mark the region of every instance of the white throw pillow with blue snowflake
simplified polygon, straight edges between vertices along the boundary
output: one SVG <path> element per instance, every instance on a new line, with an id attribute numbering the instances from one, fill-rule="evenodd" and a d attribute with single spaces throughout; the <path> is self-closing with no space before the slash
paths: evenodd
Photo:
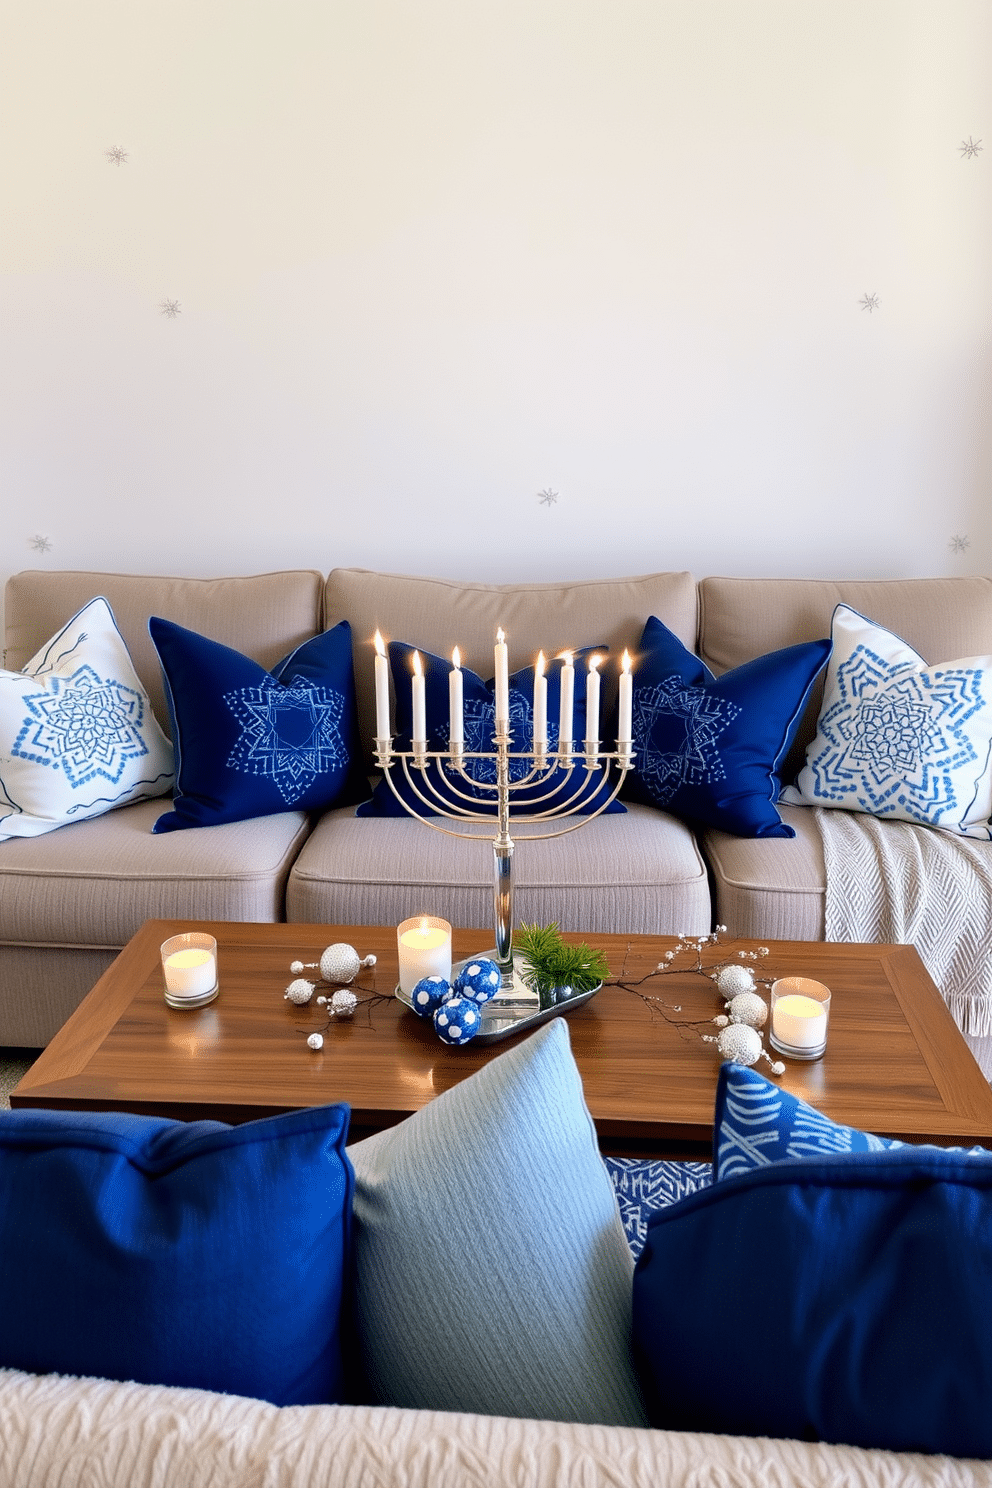
<path id="1" fill-rule="evenodd" d="M 842 603 L 835 608 L 832 623 L 832 647 L 816 734 L 795 787 L 786 788 L 781 799 L 792 804 L 840 808 L 937 827 L 978 839 L 990 840 L 989 818 L 992 813 L 992 654 L 930 665 L 902 639 Z"/>
<path id="2" fill-rule="evenodd" d="M 107 599 L 92 599 L 20 672 L 0 671 L 0 839 L 37 836 L 143 798 L 159 796 L 171 789 L 174 779 L 173 750 L 154 717 L 149 698 L 137 676 Z"/>

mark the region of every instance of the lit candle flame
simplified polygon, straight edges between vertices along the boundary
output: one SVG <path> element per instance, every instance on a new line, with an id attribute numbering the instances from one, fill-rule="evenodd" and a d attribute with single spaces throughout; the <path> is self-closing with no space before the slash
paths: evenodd
<path id="1" fill-rule="evenodd" d="M 502 644 L 505 642 L 505 636 L 504 632 L 501 627 L 497 629 L 496 637 L 497 643 Z"/>
<path id="2" fill-rule="evenodd" d="M 629 673 L 631 668 L 631 660 L 628 649 L 625 649 L 622 662 L 622 668 L 625 673 Z"/>
<path id="3" fill-rule="evenodd" d="M 599 655 L 593 655 L 589 660 L 588 669 L 591 673 L 596 670 L 602 662 L 603 657 Z"/>
<path id="4" fill-rule="evenodd" d="M 414 651 L 412 661 L 413 671 L 418 677 L 423 675 L 423 671 L 421 659 L 419 651 Z"/>
<path id="5" fill-rule="evenodd" d="M 377 653 L 381 656 L 385 656 L 385 648 L 383 639 L 378 629 L 377 628 L 374 638 L 374 643 Z"/>
<path id="6" fill-rule="evenodd" d="M 421 917 L 419 930 L 421 934 L 426 936 L 429 932 L 429 926 L 427 917 Z"/>
<path id="7" fill-rule="evenodd" d="M 454 646 L 452 654 L 452 659 L 453 665 L 456 669 L 460 669 L 461 665 L 460 651 L 458 646 Z"/>
<path id="8" fill-rule="evenodd" d="M 545 671 L 546 663 L 543 650 L 539 652 L 536 665 L 536 673 L 539 677 L 544 675 Z"/>
<path id="9" fill-rule="evenodd" d="M 560 652 L 560 658 L 566 666 L 573 666 L 573 653 L 569 651 Z"/>

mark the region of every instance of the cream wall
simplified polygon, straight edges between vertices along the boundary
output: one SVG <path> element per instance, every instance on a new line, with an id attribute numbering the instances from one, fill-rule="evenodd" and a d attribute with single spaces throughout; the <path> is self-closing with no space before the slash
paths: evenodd
<path id="1" fill-rule="evenodd" d="M 488 579 L 607 575 L 676 567 L 737 574 L 881 575 L 992 572 L 990 389 L 992 278 L 992 4 L 982 0 L 292 0 L 3 0 L 0 45 L 0 298 L 2 573 L 40 565 L 204 574 L 343 564 Z"/>

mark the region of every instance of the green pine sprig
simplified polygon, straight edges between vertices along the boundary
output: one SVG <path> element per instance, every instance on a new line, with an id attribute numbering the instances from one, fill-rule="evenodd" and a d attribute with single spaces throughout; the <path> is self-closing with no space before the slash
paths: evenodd
<path id="1" fill-rule="evenodd" d="M 533 971 L 529 978 L 541 998 L 542 1008 L 554 989 L 570 986 L 574 994 L 595 990 L 609 975 L 609 969 L 603 953 L 584 944 L 574 945 L 565 943 L 556 922 L 546 926 L 522 925 L 514 936 L 514 947 L 523 954 Z"/>

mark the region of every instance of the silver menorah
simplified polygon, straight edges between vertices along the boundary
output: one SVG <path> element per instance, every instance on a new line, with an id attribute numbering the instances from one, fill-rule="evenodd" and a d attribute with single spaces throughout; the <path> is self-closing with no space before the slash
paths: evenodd
<path id="1" fill-rule="evenodd" d="M 395 750 L 389 728 L 388 684 L 383 643 L 377 632 L 377 715 L 376 762 L 398 801 L 411 816 L 445 835 L 480 841 L 482 834 L 438 822 L 492 824 L 492 810 L 479 810 L 480 800 L 496 807 L 496 830 L 492 840 L 495 950 L 485 952 L 501 969 L 502 987 L 496 999 L 504 1008 L 533 1007 L 538 996 L 525 977 L 526 963 L 513 949 L 514 840 L 510 832 L 524 826 L 520 841 L 561 837 L 601 815 L 615 801 L 633 761 L 630 659 L 626 651 L 620 679 L 620 715 L 616 750 L 601 750 L 599 737 L 599 657 L 591 658 L 587 686 L 587 726 L 584 744 L 572 742 L 572 657 L 564 653 L 558 740 L 550 744 L 547 739 L 546 694 L 542 710 L 543 655 L 539 656 L 535 675 L 534 726 L 531 749 L 515 750 L 509 714 L 506 649 L 502 631 L 496 633 L 496 698 L 493 752 L 465 749 L 461 710 L 461 675 L 458 649 L 454 650 L 450 695 L 451 708 L 448 749 L 427 750 L 423 681 L 419 655 L 414 652 L 412 748 Z M 422 816 L 401 792 L 393 775 L 399 767 L 411 793 L 430 813 Z M 526 789 L 529 793 L 527 817 L 513 816 L 514 795 Z M 447 794 L 441 792 L 429 774 L 432 762 L 443 777 Z M 535 823 L 566 822 L 550 830 L 532 830 Z M 612 767 L 617 766 L 616 780 L 606 795 Z M 591 810 L 588 805 L 603 791 L 605 797 Z"/>

